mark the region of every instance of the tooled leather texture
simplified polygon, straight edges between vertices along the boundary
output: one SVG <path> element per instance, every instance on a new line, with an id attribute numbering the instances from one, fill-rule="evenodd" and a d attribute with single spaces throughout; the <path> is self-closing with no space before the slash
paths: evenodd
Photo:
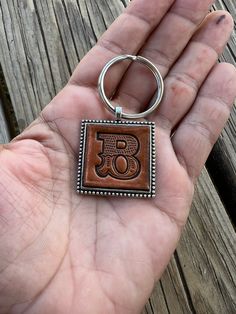
<path id="1" fill-rule="evenodd" d="M 125 190 L 149 191 L 150 187 L 150 127 L 147 125 L 124 125 L 120 124 L 116 125 L 90 123 L 86 125 L 84 172 L 83 170 L 83 186 L 93 188 L 101 188 Z"/>

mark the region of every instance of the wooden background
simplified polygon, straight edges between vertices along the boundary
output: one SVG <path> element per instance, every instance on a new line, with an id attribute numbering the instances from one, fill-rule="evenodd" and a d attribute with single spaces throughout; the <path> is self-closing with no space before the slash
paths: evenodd
<path id="1" fill-rule="evenodd" d="M 129 1 L 122 0 L 0 0 L 0 62 L 10 96 L 2 83 L 0 94 L 0 143 L 6 142 L 19 131 L 23 130 L 38 114 L 41 110 L 65 84 L 79 61 L 96 42 L 99 37 L 122 11 Z M 235 210 L 236 198 L 236 109 L 234 108 L 230 119 L 214 149 L 204 170 L 197 184 L 195 196 L 190 217 L 179 246 L 162 278 L 156 287 L 143 313 L 168 313 L 179 314 L 186 313 L 209 314 L 213 313 L 222 314 L 236 314 L 236 235 L 229 215 Z M 236 37 L 234 33 L 221 59 L 236 64 Z M 218 0 L 212 9 L 227 9 L 236 19 L 236 5 L 235 0 Z"/>

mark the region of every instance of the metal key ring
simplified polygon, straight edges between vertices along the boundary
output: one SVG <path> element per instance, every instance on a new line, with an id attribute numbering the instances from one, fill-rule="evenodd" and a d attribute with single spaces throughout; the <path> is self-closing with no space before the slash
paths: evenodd
<path id="1" fill-rule="evenodd" d="M 108 108 L 112 113 L 116 114 L 116 108 L 120 108 L 121 106 L 114 107 L 110 99 L 107 98 L 104 87 L 104 82 L 106 74 L 110 67 L 117 63 L 128 59 L 133 61 L 137 61 L 145 65 L 153 74 L 156 80 L 157 84 L 157 91 L 155 101 L 153 99 L 153 104 L 145 111 L 140 113 L 134 114 L 125 113 L 123 112 L 119 114 L 121 118 L 131 119 L 135 119 L 144 118 L 155 110 L 159 105 L 162 99 L 164 91 L 164 83 L 161 75 L 159 71 L 153 63 L 147 59 L 141 56 L 125 55 L 121 55 L 114 58 L 106 64 L 101 73 L 99 77 L 98 84 L 98 88 L 100 96 Z"/>

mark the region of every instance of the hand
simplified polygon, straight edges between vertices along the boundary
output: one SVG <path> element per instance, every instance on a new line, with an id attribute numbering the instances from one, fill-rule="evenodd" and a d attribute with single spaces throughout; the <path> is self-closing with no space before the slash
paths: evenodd
<path id="1" fill-rule="evenodd" d="M 208 11 L 211 0 L 148 0 L 133 0 L 124 14 L 120 16 L 78 66 L 68 84 L 43 111 L 39 118 L 19 136 L 9 144 L 0 146 L 0 313 L 90 313 L 139 313 L 150 295 L 155 282 L 159 279 L 176 247 L 188 215 L 193 195 L 193 185 L 203 166 L 211 149 L 228 118 L 235 94 L 236 76 L 235 68 L 228 64 L 215 64 L 229 37 L 233 26 L 232 18 L 225 11 L 211 13 L 199 27 Z M 79 196 L 75 191 L 75 179 L 81 119 L 106 119 L 109 115 L 98 96 L 96 85 L 99 74 L 105 63 L 115 56 L 123 53 L 143 55 L 156 64 L 165 79 L 165 96 L 159 109 L 149 119 L 157 124 L 157 197 L 151 200 L 123 199 L 104 197 Z M 126 73 L 127 63 L 121 63 L 109 73 L 105 88 L 110 96 L 119 85 L 116 101 L 132 111 L 139 111 L 150 101 L 155 89 L 147 71 L 139 65 L 133 64 Z"/>

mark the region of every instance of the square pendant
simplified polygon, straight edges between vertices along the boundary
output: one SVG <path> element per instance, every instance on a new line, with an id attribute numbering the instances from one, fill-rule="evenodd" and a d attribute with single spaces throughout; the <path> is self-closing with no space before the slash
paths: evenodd
<path id="1" fill-rule="evenodd" d="M 113 196 L 144 197 L 155 197 L 155 123 L 151 122 L 110 121 L 102 120 L 82 120 L 78 174 L 77 191 L 82 194 Z"/>

